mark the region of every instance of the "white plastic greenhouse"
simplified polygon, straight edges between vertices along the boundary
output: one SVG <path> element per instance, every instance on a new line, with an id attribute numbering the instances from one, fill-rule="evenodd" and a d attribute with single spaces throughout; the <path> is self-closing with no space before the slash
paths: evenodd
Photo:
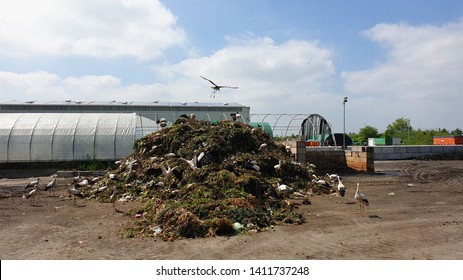
<path id="1" fill-rule="evenodd" d="M 136 140 L 158 129 L 157 124 L 152 120 L 142 117 L 137 114 L 133 113 L 6 113 L 0 115 L 0 163 L 17 162 L 51 162 L 97 160 L 114 160 L 123 158 L 131 154 Z"/>

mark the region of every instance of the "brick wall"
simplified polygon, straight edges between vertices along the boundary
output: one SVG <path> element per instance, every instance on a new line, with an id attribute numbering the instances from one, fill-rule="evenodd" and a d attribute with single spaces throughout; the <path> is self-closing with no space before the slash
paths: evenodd
<path id="1" fill-rule="evenodd" d="M 374 173 L 374 151 L 373 147 L 357 146 L 353 146 L 351 150 L 345 150 L 345 157 L 348 167 L 356 170 L 370 173 Z"/>
<path id="2" fill-rule="evenodd" d="M 351 169 L 364 172 L 374 173 L 374 149 L 371 147 L 358 147 L 354 146 L 351 150 L 342 150 L 341 148 L 331 147 L 306 147 L 305 141 L 298 141 L 292 144 L 295 149 L 295 160 L 299 162 L 304 162 L 314 164 L 317 166 L 317 170 L 322 173 L 329 172 L 327 173 L 345 171 Z"/>

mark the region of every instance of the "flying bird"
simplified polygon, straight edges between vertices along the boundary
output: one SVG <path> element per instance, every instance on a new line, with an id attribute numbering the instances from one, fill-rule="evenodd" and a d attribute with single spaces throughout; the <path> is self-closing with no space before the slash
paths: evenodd
<path id="1" fill-rule="evenodd" d="M 369 206 L 369 202 L 367 197 L 364 193 L 360 192 L 359 191 L 359 183 L 357 183 L 357 189 L 355 193 L 354 197 L 360 204 L 360 215 L 363 216 L 364 216 L 365 212 L 364 208 L 365 206 Z"/>
<path id="2" fill-rule="evenodd" d="M 209 81 L 213 86 L 211 87 L 213 90 L 211 97 L 215 98 L 215 94 L 218 90 L 219 92 L 221 88 L 225 88 L 238 89 L 238 87 L 234 86 L 228 86 L 218 85 L 216 84 L 212 81 L 202 76 L 199 76 L 205 80 Z"/>

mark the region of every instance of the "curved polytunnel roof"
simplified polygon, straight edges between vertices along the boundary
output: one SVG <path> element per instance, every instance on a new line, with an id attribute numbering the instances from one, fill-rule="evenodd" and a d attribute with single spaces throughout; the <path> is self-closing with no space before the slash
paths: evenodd
<path id="1" fill-rule="evenodd" d="M 0 115 L 0 162 L 46 162 L 92 160 L 112 160 L 124 158 L 133 152 L 134 141 L 158 129 L 157 124 L 152 120 L 130 113 L 5 113 Z"/>

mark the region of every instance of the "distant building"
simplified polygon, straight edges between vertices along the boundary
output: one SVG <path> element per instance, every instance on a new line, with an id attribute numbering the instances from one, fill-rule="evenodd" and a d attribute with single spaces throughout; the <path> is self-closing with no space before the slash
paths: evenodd
<path id="1" fill-rule="evenodd" d="M 0 103 L 0 113 L 136 113 L 143 117 L 156 121 L 162 118 L 166 119 L 168 123 L 172 123 L 183 115 L 195 114 L 197 120 L 208 120 L 210 121 L 231 119 L 231 114 L 235 114 L 239 113 L 245 122 L 250 122 L 250 107 L 235 103 L 210 103 L 188 102 L 160 102 L 156 101 L 150 102 L 122 102 L 112 101 L 106 102 L 65 100 L 67 101 L 36 102 L 38 101 L 10 101 Z"/>
<path id="2" fill-rule="evenodd" d="M 25 102 L 13 101 L 0 103 L 0 163 L 29 162 L 49 162 L 103 160 L 113 160 L 120 159 L 132 153 L 134 144 L 137 139 L 162 128 L 164 124 L 172 124 L 183 115 L 190 116 L 194 115 L 195 119 L 212 121 L 229 120 L 234 116 L 240 115 L 241 121 L 249 122 L 249 114 L 250 108 L 236 103 L 184 103 L 138 102 L 84 102 L 67 100 L 60 102 Z"/>

